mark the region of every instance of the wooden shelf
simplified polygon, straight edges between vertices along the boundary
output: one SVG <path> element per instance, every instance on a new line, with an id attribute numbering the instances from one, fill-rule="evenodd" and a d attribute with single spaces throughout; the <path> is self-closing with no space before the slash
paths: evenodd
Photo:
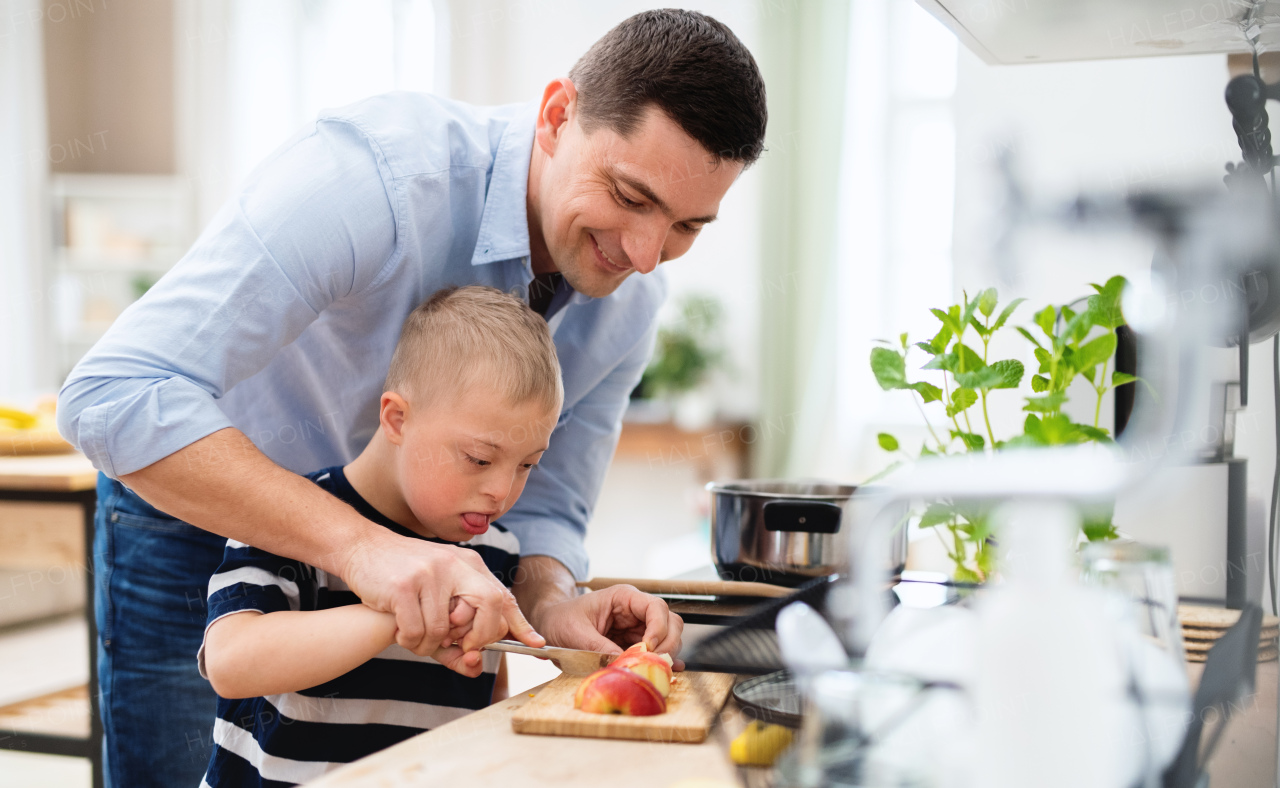
<path id="1" fill-rule="evenodd" d="M 624 422 L 615 457 L 646 460 L 653 466 L 692 463 L 707 480 L 714 478 L 716 465 L 723 460 L 729 460 L 738 479 L 749 476 L 750 448 L 757 434 L 752 426 L 741 422 L 719 423 L 697 431 L 683 430 L 671 422 Z"/>
<path id="2" fill-rule="evenodd" d="M 90 734 L 90 706 L 87 686 L 83 685 L 0 708 L 0 731 L 9 731 L 81 738 L 87 739 Z"/>

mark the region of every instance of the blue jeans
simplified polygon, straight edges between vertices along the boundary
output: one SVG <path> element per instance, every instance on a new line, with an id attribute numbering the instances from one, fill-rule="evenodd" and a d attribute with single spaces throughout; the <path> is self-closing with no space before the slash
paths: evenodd
<path id="1" fill-rule="evenodd" d="M 157 511 L 118 482 L 99 475 L 94 547 L 94 571 L 97 579 L 94 603 L 99 638 L 98 647 L 106 784 L 115 788 L 197 788 L 209 762 L 216 697 L 209 683 L 198 674 L 196 656 L 205 627 L 207 583 L 221 561 L 226 540 Z"/>

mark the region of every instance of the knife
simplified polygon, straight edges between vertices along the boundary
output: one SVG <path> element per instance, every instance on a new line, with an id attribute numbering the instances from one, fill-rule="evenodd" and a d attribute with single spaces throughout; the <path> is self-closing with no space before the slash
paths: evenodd
<path id="1" fill-rule="evenodd" d="M 485 650 L 497 651 L 528 655 L 549 660 L 565 674 L 585 676 L 609 665 L 620 655 L 591 651 L 548 646 L 540 648 L 529 647 L 517 641 L 511 640 L 500 640 L 481 647 Z"/>

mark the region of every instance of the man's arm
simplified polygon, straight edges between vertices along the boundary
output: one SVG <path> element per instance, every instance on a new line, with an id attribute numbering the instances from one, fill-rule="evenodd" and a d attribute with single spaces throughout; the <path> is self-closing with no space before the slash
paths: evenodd
<path id="1" fill-rule="evenodd" d="M 259 372 L 335 301 L 359 295 L 395 255 L 396 221 L 377 160 L 359 133 L 347 124 L 328 122 L 283 148 L 258 170 L 242 192 L 224 207 L 185 257 L 117 321 L 68 378 L 59 398 L 59 430 L 109 476 L 121 479 L 153 505 L 196 526 L 326 569 L 344 578 L 365 602 L 397 615 L 399 643 L 420 653 L 431 653 L 446 636 L 449 598 L 461 595 L 478 615 L 466 646 L 501 637 L 508 625 L 515 637 L 538 646 L 542 642 L 523 621 L 509 593 L 471 552 L 399 537 L 359 518 L 355 512 L 313 485 L 270 462 L 224 415 L 216 401 L 235 385 Z"/>
<path id="2" fill-rule="evenodd" d="M 366 603 L 380 610 L 394 611 L 399 645 L 427 655 L 450 642 L 450 603 L 455 598 L 466 601 L 476 615 L 460 646 L 469 652 L 508 634 L 536 647 L 543 643 L 524 619 L 514 598 L 491 573 L 475 551 L 402 537 L 363 518 L 352 508 L 313 483 L 272 463 L 240 431 L 230 428 L 212 434 L 121 480 L 162 511 L 199 527 L 276 554 L 297 558 L 343 578 Z"/>

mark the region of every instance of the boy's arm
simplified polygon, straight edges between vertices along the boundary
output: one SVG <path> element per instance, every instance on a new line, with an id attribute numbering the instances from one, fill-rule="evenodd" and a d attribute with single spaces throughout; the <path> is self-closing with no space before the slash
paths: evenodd
<path id="1" fill-rule="evenodd" d="M 262 612 L 247 610 L 220 618 L 210 625 L 205 637 L 204 669 L 217 694 L 228 699 L 263 696 L 299 691 L 330 681 L 352 670 L 395 643 L 396 630 L 395 616 L 357 603 L 323 610 Z M 479 652 L 464 653 L 459 646 L 451 646 L 432 655 L 437 661 L 466 676 L 478 676 L 483 668 Z"/>

